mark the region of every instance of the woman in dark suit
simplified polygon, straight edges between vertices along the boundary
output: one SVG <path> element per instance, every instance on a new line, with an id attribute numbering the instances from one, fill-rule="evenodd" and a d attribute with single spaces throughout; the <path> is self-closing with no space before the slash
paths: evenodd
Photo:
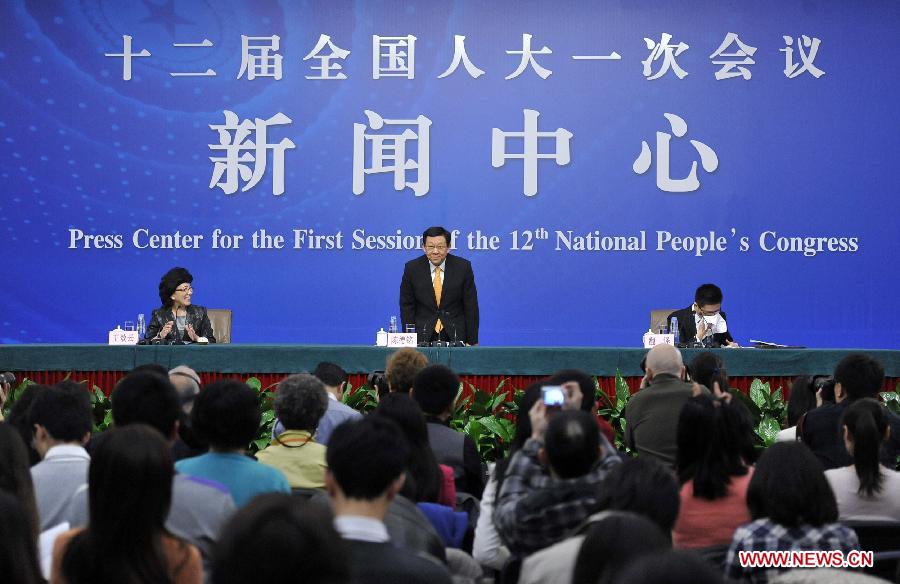
<path id="1" fill-rule="evenodd" d="M 211 343 L 217 342 L 205 307 L 192 304 L 192 276 L 185 268 L 175 267 L 168 271 L 162 278 L 159 285 L 159 295 L 163 306 L 153 311 L 145 338 L 151 341 L 161 340 L 198 342 L 204 339 Z"/>

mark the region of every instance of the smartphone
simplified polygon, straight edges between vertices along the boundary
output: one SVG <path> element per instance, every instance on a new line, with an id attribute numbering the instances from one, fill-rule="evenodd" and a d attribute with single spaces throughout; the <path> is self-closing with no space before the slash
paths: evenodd
<path id="1" fill-rule="evenodd" d="M 565 399 L 565 394 L 562 386 L 543 386 L 542 389 L 543 402 L 546 407 L 551 408 L 560 408 L 563 406 Z"/>

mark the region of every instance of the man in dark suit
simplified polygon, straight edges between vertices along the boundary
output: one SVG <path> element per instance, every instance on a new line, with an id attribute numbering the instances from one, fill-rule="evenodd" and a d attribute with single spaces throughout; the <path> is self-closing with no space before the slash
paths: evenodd
<path id="1" fill-rule="evenodd" d="M 335 515 L 335 528 L 345 541 L 350 552 L 348 560 L 354 568 L 356 582 L 363 584 L 451 584 L 451 578 L 446 568 L 437 559 L 416 554 L 392 544 L 384 520 L 391 502 L 397 496 L 404 482 L 406 462 L 409 455 L 408 445 L 399 428 L 392 421 L 376 416 L 369 416 L 359 420 L 347 421 L 337 427 L 331 436 L 326 455 L 327 465 L 326 484 Z"/>
<path id="2" fill-rule="evenodd" d="M 699 286 L 696 291 L 694 303 L 688 307 L 671 313 L 667 318 L 667 325 L 672 331 L 672 318 L 678 318 L 679 342 L 689 345 L 696 342 L 705 346 L 720 347 L 739 347 L 728 330 L 725 311 L 721 311 L 723 295 L 719 287 L 712 283 Z"/>
<path id="3" fill-rule="evenodd" d="M 399 299 L 401 318 L 404 325 L 414 325 L 422 340 L 462 341 L 469 345 L 478 344 L 479 315 L 477 293 L 473 271 L 469 261 L 449 254 L 451 243 L 451 233 L 442 227 L 435 226 L 427 229 L 423 234 L 423 249 L 425 255 L 406 263 L 401 283 Z"/>

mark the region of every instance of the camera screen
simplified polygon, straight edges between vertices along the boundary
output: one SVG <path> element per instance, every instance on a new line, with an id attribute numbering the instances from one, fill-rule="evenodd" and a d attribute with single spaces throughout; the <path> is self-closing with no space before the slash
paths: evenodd
<path id="1" fill-rule="evenodd" d="M 544 386 L 542 389 L 544 405 L 550 407 L 560 407 L 563 405 L 565 397 L 563 390 L 561 386 Z"/>

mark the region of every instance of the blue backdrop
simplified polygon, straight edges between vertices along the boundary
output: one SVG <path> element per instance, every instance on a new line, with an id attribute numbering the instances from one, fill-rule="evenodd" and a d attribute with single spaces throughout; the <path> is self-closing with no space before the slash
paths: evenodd
<path id="1" fill-rule="evenodd" d="M 473 261 L 479 291 L 482 345 L 639 345 L 651 309 L 688 306 L 697 285 L 711 280 L 723 287 L 730 328 L 739 343 L 754 338 L 807 346 L 899 348 L 897 182 L 900 3 L 894 2 L 795 1 L 666 3 L 628 0 L 588 2 L 316 2 L 147 0 L 7 1 L 0 8 L 0 242 L 3 252 L 1 342 L 103 342 L 107 330 L 157 306 L 158 277 L 175 264 L 190 268 L 195 277 L 195 303 L 234 309 L 235 342 L 370 343 L 396 308 L 403 263 L 421 253 L 401 239 L 402 249 L 354 249 L 357 236 L 415 236 L 432 223 L 460 231 L 456 253 Z M 576 235 L 635 237 L 637 249 L 575 250 Z M 232 149 L 237 191 L 230 194 L 213 158 L 227 159 L 227 145 L 269 147 L 264 171 L 254 148 Z M 372 150 L 405 142 L 404 171 L 376 172 Z M 148 234 L 203 234 L 197 249 L 153 249 Z M 294 230 L 306 230 L 331 237 L 332 249 L 294 248 Z M 700 187 L 688 192 L 666 192 L 665 137 L 673 182 L 695 173 Z M 467 58 L 485 74 L 472 77 L 463 64 L 441 79 L 455 58 L 455 35 L 463 35 Z M 253 249 L 252 233 L 260 229 L 285 237 L 284 249 Z M 539 111 L 540 140 L 494 134 L 525 131 L 527 110 Z M 244 237 L 237 249 L 213 248 L 215 230 Z M 209 128 L 226 125 L 226 110 L 246 122 L 244 135 Z M 496 236 L 495 249 L 471 249 L 468 234 Z M 345 79 L 318 80 L 325 54 Z M 537 66 L 518 70 L 527 33 Z M 525 167 L 537 165 L 536 194 L 527 196 Z M 283 193 L 276 192 L 278 145 L 283 144 Z M 132 41 L 131 75 L 126 81 L 124 54 L 126 34 Z M 292 121 L 253 133 L 279 113 Z M 714 250 L 696 251 L 714 233 Z M 333 42 L 313 54 L 322 34 Z M 366 109 L 387 120 L 380 129 Z M 721 48 L 729 32 L 740 41 Z M 700 155 L 712 150 L 715 164 Z"/>

